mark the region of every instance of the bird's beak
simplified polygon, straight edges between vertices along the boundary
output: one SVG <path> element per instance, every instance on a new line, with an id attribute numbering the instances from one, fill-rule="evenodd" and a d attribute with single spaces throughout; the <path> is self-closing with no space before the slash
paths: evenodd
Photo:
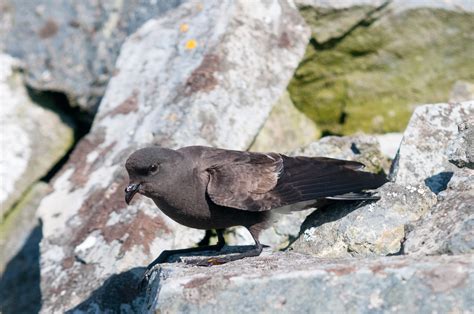
<path id="1" fill-rule="evenodd" d="M 130 204 L 131 201 L 136 193 L 137 193 L 140 186 L 140 184 L 129 184 L 125 190 L 125 202 L 128 204 L 126 205 Z"/>

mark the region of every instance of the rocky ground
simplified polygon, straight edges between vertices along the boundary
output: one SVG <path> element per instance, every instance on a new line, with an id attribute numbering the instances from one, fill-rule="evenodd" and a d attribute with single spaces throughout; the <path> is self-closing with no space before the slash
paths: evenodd
<path id="1" fill-rule="evenodd" d="M 250 2 L 246 1 L 151 1 L 98 3 L 91 1 L 69 4 L 62 1 L 7 1 L 0 4 L 0 109 L 2 153 L 0 157 L 0 313 L 203 312 L 371 312 L 468 313 L 473 310 L 474 196 L 474 70 L 470 55 L 474 54 L 470 29 L 474 12 L 471 1 L 388 1 L 370 0 L 326 1 L 314 0 Z M 260 236 L 267 246 L 262 256 L 206 269 L 184 263 L 198 257 L 181 256 L 155 268 L 149 284 L 137 289 L 144 267 L 163 250 L 195 246 L 204 236 L 204 232 L 180 226 L 155 209 L 150 200 L 139 198 L 128 208 L 122 198 L 127 179 L 123 164 L 130 152 L 147 145 L 181 146 L 200 144 L 234 149 L 283 152 L 293 155 L 322 156 L 362 161 L 369 171 L 386 173 L 391 181 L 377 191 L 381 198 L 378 202 L 346 203 L 284 215 Z M 243 228 L 233 228 L 225 234 L 230 255 L 253 241 Z"/>

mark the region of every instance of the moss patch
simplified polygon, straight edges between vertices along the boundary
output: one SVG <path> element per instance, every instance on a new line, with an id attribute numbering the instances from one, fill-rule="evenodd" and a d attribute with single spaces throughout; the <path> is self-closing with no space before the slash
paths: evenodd
<path id="1" fill-rule="evenodd" d="M 417 9 L 403 12 L 397 15 L 387 14 L 373 23 L 362 23 L 351 32 L 332 45 L 325 45 L 317 41 L 314 34 L 312 42 L 307 48 L 306 54 L 288 88 L 292 99 L 296 106 L 328 133 L 339 134 L 351 134 L 358 131 L 373 133 L 395 132 L 404 130 L 416 104 L 440 102 L 447 102 L 452 87 L 457 80 L 474 81 L 474 63 L 472 59 L 474 52 L 474 36 L 472 31 L 474 24 L 474 14 L 431 9 Z M 307 23 L 314 21 L 314 16 L 308 19 L 308 14 L 302 14 L 307 16 Z"/>

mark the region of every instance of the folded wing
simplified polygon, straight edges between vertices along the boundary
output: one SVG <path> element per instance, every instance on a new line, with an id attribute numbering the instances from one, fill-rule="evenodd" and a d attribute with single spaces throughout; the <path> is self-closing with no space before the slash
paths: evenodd
<path id="1" fill-rule="evenodd" d="M 207 188 L 208 195 L 213 202 L 222 206 L 252 211 L 263 211 L 305 201 L 326 197 L 336 199 L 340 195 L 350 193 L 356 193 L 364 190 L 377 188 L 386 182 L 385 176 L 359 171 L 365 166 L 358 162 L 316 157 L 290 157 L 274 153 L 267 154 L 253 153 L 245 153 L 243 155 L 227 158 L 220 158 L 218 163 L 207 169 L 210 178 Z"/>

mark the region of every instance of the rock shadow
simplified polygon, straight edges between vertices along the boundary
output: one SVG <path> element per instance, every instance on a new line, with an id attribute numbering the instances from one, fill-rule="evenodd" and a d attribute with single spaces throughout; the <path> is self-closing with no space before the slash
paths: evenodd
<path id="1" fill-rule="evenodd" d="M 438 194 L 442 191 L 446 190 L 447 186 L 453 175 L 453 172 L 441 172 L 428 178 L 424 180 L 425 184 L 431 191 L 437 195 Z"/>
<path id="2" fill-rule="evenodd" d="M 146 290 L 139 288 L 141 277 L 146 267 L 136 267 L 127 271 L 110 276 L 99 288 L 92 292 L 88 298 L 75 307 L 65 312 L 68 313 L 140 313 L 144 311 L 147 303 L 146 294 Z"/>
<path id="3" fill-rule="evenodd" d="M 152 310 L 154 299 L 158 292 L 159 280 L 157 280 L 160 271 L 158 267 L 152 277 L 145 288 L 142 284 L 143 275 L 147 267 L 136 267 L 127 271 L 110 276 L 100 287 L 91 293 L 89 297 L 78 305 L 65 312 L 70 314 L 77 313 L 144 313 Z M 189 257 L 204 257 L 241 252 L 252 248 L 254 246 L 226 246 L 218 254 L 214 251 L 206 251 L 190 253 L 177 253 L 169 257 L 167 263 L 175 263 L 182 262 L 180 258 Z M 194 259 L 186 259 L 186 263 L 193 263 Z M 153 264 L 160 256 L 156 260 L 149 265 Z"/>
<path id="4" fill-rule="evenodd" d="M 42 225 L 40 222 L 31 232 L 20 251 L 9 261 L 0 279 L 0 313 L 7 314 L 12 313 L 38 313 L 41 308 L 40 271 L 40 250 L 39 245 L 43 236 L 42 231 Z"/>

